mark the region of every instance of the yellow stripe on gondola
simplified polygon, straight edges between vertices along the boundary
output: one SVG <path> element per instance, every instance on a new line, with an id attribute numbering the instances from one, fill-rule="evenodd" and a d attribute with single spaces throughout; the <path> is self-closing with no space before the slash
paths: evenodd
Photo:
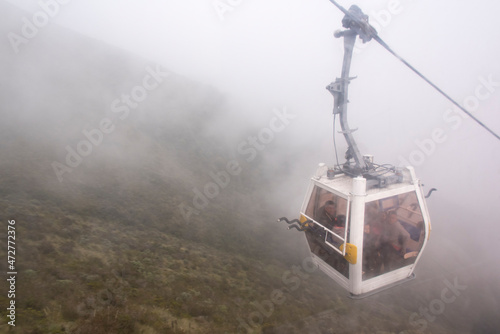
<path id="1" fill-rule="evenodd" d="M 348 244 L 343 244 L 340 246 L 340 250 L 343 251 L 344 249 L 344 245 L 347 245 L 346 248 L 345 256 L 344 257 L 348 262 L 352 264 L 356 264 L 357 262 L 357 247 L 354 245 L 347 243 Z"/>

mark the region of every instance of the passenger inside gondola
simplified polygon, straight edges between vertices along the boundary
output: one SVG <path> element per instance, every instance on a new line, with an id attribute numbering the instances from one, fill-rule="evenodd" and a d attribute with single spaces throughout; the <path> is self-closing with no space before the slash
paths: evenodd
<path id="1" fill-rule="evenodd" d="M 346 216 L 344 215 L 338 215 L 336 218 L 335 224 L 334 225 L 331 229 L 334 233 L 342 237 L 344 237 L 345 233 L 345 226 Z"/>
<path id="2" fill-rule="evenodd" d="M 400 224 L 396 211 L 390 211 L 387 216 L 381 236 L 381 253 L 385 272 L 399 268 L 404 260 L 404 256 L 407 251 L 407 247 L 410 235 L 406 229 Z"/>
<path id="3" fill-rule="evenodd" d="M 316 221 L 325 227 L 331 229 L 333 228 L 333 226 L 337 225 L 337 220 L 335 202 L 331 200 L 328 200 L 320 209 L 318 214 L 315 218 Z"/>
<path id="4" fill-rule="evenodd" d="M 384 216 L 383 212 L 379 212 L 378 207 L 376 202 L 371 202 L 366 204 L 365 212 L 365 216 L 363 252 L 363 271 L 365 278 L 370 278 L 379 275 L 381 272 L 382 266 L 381 249 L 381 235 L 383 227 Z"/>
<path id="5" fill-rule="evenodd" d="M 414 192 L 411 192 L 366 203 L 365 208 L 365 217 L 363 251 L 363 279 L 367 279 L 401 268 L 414 262 L 422 248 L 426 234 L 422 214 L 420 210 L 416 196 Z"/>
<path id="6" fill-rule="evenodd" d="M 337 271 L 346 277 L 349 277 L 349 269 L 347 260 L 345 259 L 340 250 L 341 245 L 345 243 L 345 232 L 346 220 L 345 215 L 347 204 L 346 200 L 329 192 L 322 188 L 316 187 L 312 194 L 306 210 L 306 214 L 319 224 L 313 224 L 306 232 L 307 239 L 312 252 Z"/>

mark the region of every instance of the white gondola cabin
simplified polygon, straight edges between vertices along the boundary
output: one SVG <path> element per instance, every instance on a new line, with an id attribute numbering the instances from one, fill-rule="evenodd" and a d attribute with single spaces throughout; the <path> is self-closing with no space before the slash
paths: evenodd
<path id="1" fill-rule="evenodd" d="M 384 188 L 367 186 L 367 180 L 361 176 L 353 178 L 344 174 L 329 176 L 325 167 L 320 165 L 317 175 L 312 178 L 302 206 L 300 222 L 305 225 L 305 233 L 313 258 L 320 269 L 348 291 L 354 296 L 365 295 L 412 278 L 415 266 L 425 245 L 430 232 L 430 221 L 421 187 L 412 167 L 400 170 L 401 182 L 392 184 Z"/>

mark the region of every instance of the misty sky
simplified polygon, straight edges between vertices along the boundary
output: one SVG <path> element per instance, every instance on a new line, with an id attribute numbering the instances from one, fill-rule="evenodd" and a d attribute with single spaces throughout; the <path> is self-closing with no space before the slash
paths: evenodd
<path id="1" fill-rule="evenodd" d="M 327 0 L 228 1 L 198 0 L 172 1 L 151 0 L 139 1 L 126 0 L 120 1 L 73 1 L 63 4 L 51 23 L 68 27 L 83 34 L 130 51 L 163 65 L 176 73 L 210 84 L 234 97 L 246 102 L 252 100 L 263 109 L 267 106 L 287 105 L 305 115 L 304 120 L 315 125 L 321 116 L 328 120 L 332 102 L 324 87 L 340 75 L 342 50 L 340 41 L 332 37 L 333 32 L 341 27 L 342 14 Z M 496 19 L 500 4 L 485 0 L 472 3 L 468 1 L 394 0 L 372 1 L 355 1 L 371 17 L 370 21 L 378 30 L 381 37 L 396 51 L 461 103 L 469 95 L 473 94 L 480 76 L 499 75 L 500 33 Z M 360 77 L 351 87 L 352 108 L 350 113 L 354 128 L 361 119 L 376 120 L 383 118 L 395 120 L 394 127 L 386 130 L 399 132 L 401 116 L 417 123 L 414 136 L 423 135 L 442 121 L 444 110 L 451 105 L 378 45 L 374 42 L 366 45 L 360 43 L 353 63 L 352 74 Z M 486 110 L 499 104 L 496 95 L 484 102 L 477 111 L 478 116 L 493 127 L 500 122 L 497 114 Z M 34 14 L 41 9 L 37 1 L 31 0 L 8 1 Z M 262 110 L 242 110 L 256 115 Z M 341 1 L 342 6 L 349 7 L 353 2 Z M 216 10 L 215 3 L 226 5 Z"/>
<path id="2" fill-rule="evenodd" d="M 167 0 L 90 0 L 80 1 L 74 0 L 62 5 L 50 24 L 60 25 L 131 52 L 158 63 L 174 72 L 213 86 L 229 96 L 239 116 L 250 119 L 256 124 L 266 125 L 271 108 L 285 106 L 300 118 L 292 130 L 304 134 L 296 143 L 298 149 L 317 147 L 317 160 L 308 162 L 313 172 L 318 162 L 332 163 L 331 128 L 332 97 L 324 88 L 340 74 L 342 54 L 341 41 L 333 38 L 333 32 L 341 27 L 342 14 L 327 0 L 231 0 Z M 360 127 L 356 136 L 361 152 L 374 154 L 376 162 L 397 164 L 415 157 L 417 172 L 427 186 L 439 188 L 428 205 L 443 219 L 449 212 L 440 210 L 442 203 L 467 203 L 478 215 L 486 226 L 492 226 L 500 233 L 497 223 L 495 205 L 500 199 L 498 188 L 500 177 L 500 142 L 473 122 L 449 111 L 451 104 L 375 42 L 363 46 L 359 41 L 350 74 L 359 77 L 351 83 L 349 118 L 352 128 Z M 354 3 L 361 7 L 384 40 L 396 51 L 461 104 L 466 101 L 474 108 L 473 113 L 496 132 L 500 132 L 500 31 L 497 17 L 500 10 L 500 3 L 489 0 L 470 1 L 460 0 L 359 0 L 354 2 L 338 1 L 347 8 Z M 40 10 L 39 2 L 34 0 L 7 1 L 28 11 L 27 16 Z M 429 144 L 427 154 L 417 144 L 428 143 L 436 129 L 440 130 L 440 143 Z M 214 3 L 224 6 L 216 10 Z"/>

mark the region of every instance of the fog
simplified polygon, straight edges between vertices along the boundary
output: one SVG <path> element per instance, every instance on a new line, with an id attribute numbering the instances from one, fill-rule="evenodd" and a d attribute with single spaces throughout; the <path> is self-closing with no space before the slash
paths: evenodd
<path id="1" fill-rule="evenodd" d="M 174 138 L 176 133 L 202 132 L 243 160 L 239 147 L 260 129 L 268 127 L 276 112 L 286 110 L 291 116 L 290 121 L 258 155 L 260 164 L 247 162 L 243 173 L 257 174 L 268 181 L 268 187 L 248 207 L 275 207 L 275 216 L 297 217 L 309 179 L 320 162 L 334 165 L 332 117 L 333 99 L 325 87 L 340 76 L 343 53 L 342 40 L 333 38 L 333 32 L 341 27 L 342 13 L 327 0 L 226 1 L 198 0 L 172 1 L 150 0 L 69 1 L 57 5 L 47 25 L 39 29 L 37 34 L 14 46 L 6 36 L 13 32 L 22 36 L 23 17 L 30 18 L 41 9 L 39 1 L 11 0 L 1 3 L 15 15 L 3 19 L 0 59 L 15 66 L 3 67 L 2 93 L 5 103 L 1 113 L 3 129 L 21 129 L 22 136 L 50 145 L 48 161 L 63 161 L 67 153 L 65 146 L 76 146 L 84 128 L 97 128 L 104 117 L 126 115 L 109 112 L 113 101 L 142 82 L 149 69 L 161 73 L 162 89 L 188 104 L 195 112 L 188 118 L 167 96 L 155 91 L 110 135 L 110 140 L 84 161 L 85 166 L 63 176 L 80 184 L 99 182 L 98 159 L 115 159 L 113 167 L 140 166 L 144 161 L 159 164 L 164 177 L 182 180 L 184 190 L 203 186 L 203 178 L 187 166 L 178 166 L 176 158 L 156 160 L 144 147 L 156 144 L 136 131 L 135 124 L 146 132 L 163 123 Z M 349 121 L 361 152 L 375 155 L 375 162 L 397 165 L 413 164 L 426 189 L 437 188 L 428 201 L 433 231 L 416 283 L 434 282 L 446 274 L 452 279 L 457 276 L 485 296 L 499 284 L 500 262 L 496 254 L 500 231 L 497 206 L 500 200 L 500 141 L 468 117 L 374 41 L 364 45 L 358 39 L 350 74 L 357 77 L 350 85 Z M 411 64 L 498 134 L 500 130 L 500 32 L 497 21 L 500 3 L 491 1 L 359 0 L 355 2 L 339 1 L 346 8 L 355 3 L 366 13 L 384 41 Z M 44 164 L 44 183 L 52 189 L 66 189 L 67 184 L 58 182 L 52 166 Z M 84 65 L 93 62 L 106 63 L 108 71 L 87 74 Z M 68 80 L 65 89 L 47 97 L 48 88 Z M 342 136 L 337 135 L 339 157 L 342 164 L 346 145 Z M 500 308 L 498 298 L 486 301 L 492 312 Z M 154 111 L 156 102 L 168 106 L 170 113 Z M 207 162 L 207 168 L 221 168 L 226 162 L 222 157 L 221 163 Z M 199 99 L 175 90 L 179 83 Z M 255 222 L 255 228 L 262 229 L 276 217 L 269 217 L 269 221 Z M 197 154 L 204 155 L 204 143 L 196 142 Z M 113 54 L 102 54 L 96 44 L 113 50 Z M 165 156 L 176 155 L 172 147 L 162 149 Z M 8 159 L 26 159 L 18 151 Z M 73 57 L 74 63 L 58 63 L 66 57 Z M 18 137 L 4 137 L 3 141 L 16 142 Z M 225 206 L 223 199 L 216 199 L 214 205 Z M 290 241 L 305 242 L 294 234 Z M 79 78 L 76 84 L 70 84 L 71 78 Z M 130 174 L 123 172 L 122 178 L 132 178 Z M 41 100 L 46 109 L 39 110 Z"/>

